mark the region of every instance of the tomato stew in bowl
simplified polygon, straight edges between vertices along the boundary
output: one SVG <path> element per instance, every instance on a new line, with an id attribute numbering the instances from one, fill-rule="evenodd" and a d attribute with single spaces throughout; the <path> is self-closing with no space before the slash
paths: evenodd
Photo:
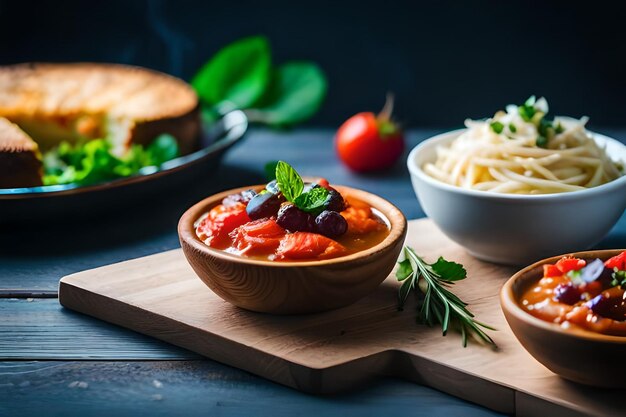
<path id="1" fill-rule="evenodd" d="M 332 186 L 322 179 L 305 183 L 295 171 L 288 177 L 301 179 L 289 185 L 282 176 L 269 184 L 231 190 L 207 198 L 187 210 L 180 219 L 178 229 L 182 249 L 190 265 L 201 280 L 219 297 L 241 308 L 259 312 L 278 314 L 295 314 L 319 312 L 346 306 L 372 293 L 391 273 L 399 256 L 407 231 L 407 222 L 400 210 L 386 200 L 365 191 L 343 186 Z"/>
<path id="2" fill-rule="evenodd" d="M 518 340 L 533 357 L 553 372 L 569 380 L 599 387 L 626 388 L 626 362 L 618 360 L 626 349 L 626 338 L 622 330 L 625 319 L 623 307 L 623 292 L 621 288 L 624 283 L 620 278 L 624 269 L 624 249 L 580 252 L 545 259 L 520 270 L 505 283 L 500 292 L 501 306 L 507 321 Z"/>
<path id="3" fill-rule="evenodd" d="M 274 261 L 313 261 L 334 258 L 351 254 L 370 248 L 382 242 L 389 233 L 388 221 L 367 203 L 353 196 L 341 194 L 324 179 L 306 183 L 300 179 L 295 192 L 288 190 L 287 186 L 276 179 L 261 189 L 249 189 L 239 193 L 231 194 L 197 220 L 195 224 L 197 237 L 210 247 L 223 250 L 229 253 L 255 259 Z M 285 164 L 287 169 L 293 170 L 291 177 L 299 177 L 292 168 Z"/>
<path id="4" fill-rule="evenodd" d="M 553 264 L 544 264 L 543 276 L 539 281 L 524 292 L 520 301 L 522 308 L 530 314 L 542 320 L 558 324 L 565 329 L 576 327 L 602 334 L 621 336 L 626 336 L 626 293 L 623 288 L 626 284 L 626 250 L 604 261 L 597 259 L 590 261 L 573 257 L 563 257 Z"/>

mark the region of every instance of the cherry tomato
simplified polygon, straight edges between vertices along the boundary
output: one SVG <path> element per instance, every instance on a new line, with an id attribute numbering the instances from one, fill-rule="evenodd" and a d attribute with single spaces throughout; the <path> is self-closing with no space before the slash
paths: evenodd
<path id="1" fill-rule="evenodd" d="M 337 132 L 335 140 L 336 151 L 341 161 L 353 171 L 362 172 L 380 170 L 391 167 L 402 154 L 405 146 L 403 132 L 391 119 L 391 112 L 393 105 L 393 98 L 389 95 L 385 106 L 379 115 L 369 112 L 358 113 L 344 122 Z"/>
<path id="2" fill-rule="evenodd" d="M 556 267 L 564 274 L 573 270 L 579 270 L 586 266 L 586 261 L 578 258 L 569 257 L 565 257 L 556 262 Z"/>
<path id="3" fill-rule="evenodd" d="M 544 265 L 544 277 L 555 277 L 563 275 L 563 272 L 555 265 L 550 264 L 548 265 Z"/>
<path id="4" fill-rule="evenodd" d="M 612 269 L 616 268 L 619 270 L 626 270 L 626 250 L 618 255 L 615 256 L 609 259 L 605 262 L 605 266 L 608 268 Z"/>

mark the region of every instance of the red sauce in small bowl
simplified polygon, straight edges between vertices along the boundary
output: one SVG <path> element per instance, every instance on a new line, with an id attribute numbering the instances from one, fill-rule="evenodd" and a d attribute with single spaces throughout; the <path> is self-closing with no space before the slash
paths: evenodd
<path id="1" fill-rule="evenodd" d="M 520 300 L 521 307 L 530 314 L 542 320 L 559 324 L 565 328 L 580 328 L 594 332 L 609 335 L 626 336 L 626 293 L 623 287 L 626 267 L 626 251 L 601 264 L 596 260 L 595 265 L 576 258 L 563 258 L 555 264 L 544 265 L 544 275 L 539 281 L 524 292 Z"/>

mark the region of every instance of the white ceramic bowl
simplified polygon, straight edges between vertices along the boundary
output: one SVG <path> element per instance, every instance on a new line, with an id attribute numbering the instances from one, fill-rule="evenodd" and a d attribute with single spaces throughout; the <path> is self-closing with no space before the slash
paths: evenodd
<path id="1" fill-rule="evenodd" d="M 467 249 L 469 253 L 480 259 L 503 264 L 518 265 L 530 263 L 554 255 L 587 249 L 600 241 L 618 220 L 626 207 L 626 175 L 606 184 L 581 191 L 542 195 L 518 195 L 469 190 L 443 183 L 422 171 L 425 162 L 435 162 L 437 146 L 448 144 L 466 129 L 462 129 L 435 136 L 421 143 L 410 152 L 407 163 L 414 189 L 424 211 L 448 237 Z M 594 139 L 601 145 L 606 145 L 607 152 L 614 160 L 626 161 L 626 146 L 615 139 L 593 133 Z"/>

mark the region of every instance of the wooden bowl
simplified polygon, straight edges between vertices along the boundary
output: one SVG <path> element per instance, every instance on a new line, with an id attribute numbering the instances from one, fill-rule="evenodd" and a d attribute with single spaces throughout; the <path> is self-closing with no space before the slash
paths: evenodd
<path id="1" fill-rule="evenodd" d="M 407 232 L 407 222 L 400 210 L 386 200 L 364 191 L 342 186 L 335 187 L 340 193 L 362 200 L 374 208 L 388 223 L 391 232 L 383 241 L 371 248 L 342 257 L 318 261 L 276 262 L 246 258 L 208 247 L 196 235 L 194 224 L 202 215 L 221 202 L 224 197 L 249 189 L 261 190 L 263 185 L 230 190 L 217 194 L 199 202 L 184 213 L 179 222 L 178 231 L 182 249 L 188 261 L 201 280 L 222 299 L 242 308 L 259 312 L 278 314 L 295 314 L 319 312 L 338 308 L 351 304 L 374 291 L 392 270 L 399 256 Z"/>
<path id="2" fill-rule="evenodd" d="M 519 271 L 508 280 L 501 290 L 500 299 L 503 312 L 513 332 L 525 349 L 537 360 L 553 372 L 569 380 L 588 385 L 613 388 L 626 388 L 626 361 L 621 360 L 626 350 L 626 337 L 605 335 L 581 329 L 563 329 L 560 325 L 542 320 L 531 315 L 522 309 L 519 302 L 523 293 L 543 276 L 543 265 L 555 262 L 566 254 L 537 262 Z M 587 260 L 599 258 L 605 260 L 622 252 L 624 250 L 599 250 L 567 254 Z"/>

